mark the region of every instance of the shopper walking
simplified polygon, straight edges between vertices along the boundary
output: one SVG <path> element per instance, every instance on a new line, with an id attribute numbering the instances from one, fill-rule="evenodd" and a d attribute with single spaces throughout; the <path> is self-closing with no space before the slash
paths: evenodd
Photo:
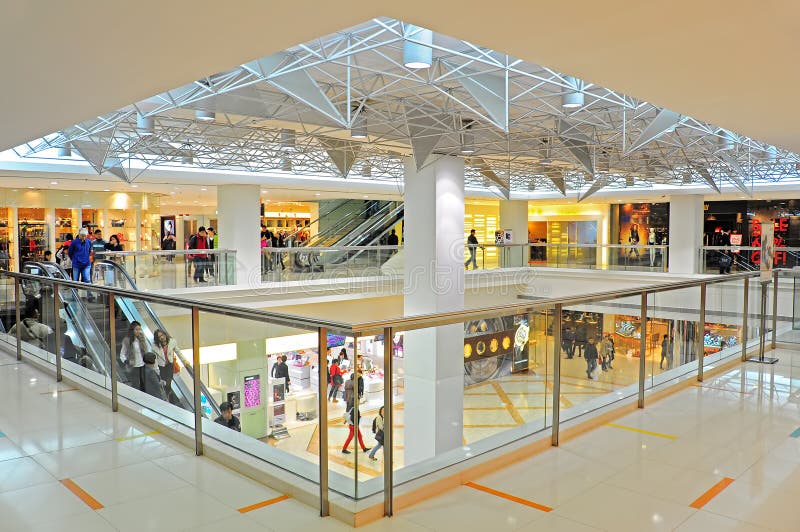
<path id="1" fill-rule="evenodd" d="M 192 259 L 194 268 L 193 276 L 193 280 L 198 283 L 203 283 L 207 282 L 204 277 L 205 269 L 205 263 L 208 256 L 204 253 L 197 253 L 192 255 Z M 200 226 L 197 233 L 190 238 L 189 243 L 189 249 L 198 250 L 207 250 L 207 235 L 205 227 Z"/>
<path id="2" fill-rule="evenodd" d="M 728 250 L 724 250 L 720 255 L 718 259 L 719 274 L 730 274 L 733 262 L 733 257 Z"/>
<path id="3" fill-rule="evenodd" d="M 216 254 L 208 254 L 208 258 L 206 262 L 206 274 L 211 277 L 215 276 L 216 266 Z M 207 235 L 207 249 L 211 250 L 217 248 L 216 241 L 217 243 L 215 231 L 213 227 L 209 227 L 206 229 Z"/>
<path id="4" fill-rule="evenodd" d="M 661 352 L 660 369 L 666 369 L 663 367 L 666 360 L 668 370 L 671 366 L 671 344 L 668 334 L 664 334 L 661 343 Z"/>
<path id="5" fill-rule="evenodd" d="M 575 331 L 575 336 L 574 340 L 578 353 L 578 357 L 584 356 L 584 351 L 586 346 L 587 340 L 587 333 L 585 325 L 577 325 Z"/>
<path id="6" fill-rule="evenodd" d="M 330 377 L 329 381 L 330 385 L 330 389 L 328 395 L 328 400 L 338 404 L 337 394 L 343 383 L 343 373 L 341 368 L 340 368 L 338 359 L 333 359 L 330 368 Z"/>
<path id="7" fill-rule="evenodd" d="M 378 450 L 384 446 L 384 407 L 381 406 L 377 415 L 373 420 L 372 429 L 377 445 L 373 447 L 369 454 L 369 458 L 374 461 L 378 461 L 375 455 Z"/>
<path id="8" fill-rule="evenodd" d="M 567 359 L 572 359 L 574 355 L 575 334 L 570 327 L 566 327 L 562 333 L 562 349 L 564 350 Z"/>
<path id="9" fill-rule="evenodd" d="M 106 246 L 107 242 L 102 238 L 102 232 L 99 228 L 94 231 L 93 237 L 94 237 L 91 243 L 92 247 L 93 260 L 97 260 L 99 257 L 95 256 L 99 253 L 101 254 L 106 251 Z"/>
<path id="10" fill-rule="evenodd" d="M 599 349 L 601 360 L 601 369 L 604 371 L 608 371 L 611 367 L 612 345 L 608 334 L 605 334 L 600 344 Z"/>
<path id="11" fill-rule="evenodd" d="M 91 263 L 91 244 L 88 240 L 88 228 L 80 229 L 78 238 L 72 241 L 68 251 L 68 255 L 72 264 L 73 280 L 87 283 L 91 283 L 90 275 Z"/>
<path id="12" fill-rule="evenodd" d="M 472 264 L 473 270 L 478 269 L 476 258 L 476 251 L 479 245 L 475 229 L 471 229 L 467 241 L 467 249 L 469 254 L 469 258 L 467 260 L 464 265 L 467 270 L 469 269 L 469 265 Z"/>
<path id="13" fill-rule="evenodd" d="M 365 453 L 371 449 L 364 444 L 362 434 L 359 428 L 355 426 L 356 419 L 360 420 L 360 416 L 358 414 L 358 405 L 354 402 L 349 402 L 346 414 L 349 431 L 348 436 L 342 448 L 341 452 L 344 454 L 351 454 L 348 448 L 356 433 L 359 445 Z"/>
<path id="14" fill-rule="evenodd" d="M 595 337 L 590 337 L 586 345 L 584 355 L 587 365 L 587 376 L 590 380 L 594 380 L 593 374 L 597 368 L 598 352 L 597 348 L 595 344 Z"/>

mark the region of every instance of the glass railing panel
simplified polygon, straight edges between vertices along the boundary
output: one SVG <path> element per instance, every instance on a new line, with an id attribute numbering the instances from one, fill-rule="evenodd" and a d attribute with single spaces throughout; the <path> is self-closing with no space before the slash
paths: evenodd
<path id="1" fill-rule="evenodd" d="M 135 252 L 112 252 L 98 253 L 97 259 L 112 261 L 124 268 L 139 290 L 177 289 L 191 287 L 226 285 L 235 284 L 235 252 L 226 250 L 210 250 L 149 251 Z M 93 282 L 101 283 L 107 286 L 118 284 L 110 270 L 106 269 L 103 276 L 93 272 Z"/>
<path id="2" fill-rule="evenodd" d="M 86 285 L 85 289 L 77 289 L 60 285 L 59 294 L 62 304 L 59 311 L 61 323 L 61 332 L 60 349 L 64 362 L 63 366 L 64 370 L 81 377 L 109 390 L 111 382 L 110 331 L 108 295 L 93 289 L 92 285 Z"/>
<path id="3" fill-rule="evenodd" d="M 735 279 L 729 281 L 707 285 L 705 325 L 703 338 L 704 354 L 704 362 L 706 366 L 716 363 L 733 355 L 740 356 L 741 352 L 743 313 L 744 279 Z"/>
<path id="4" fill-rule="evenodd" d="M 798 306 L 800 299 L 798 277 L 798 272 L 791 270 L 779 272 L 778 281 L 776 314 L 776 340 L 780 342 L 787 342 L 796 343 L 800 342 L 800 334 L 795 333 L 800 327 L 800 317 L 794 317 L 800 310 Z M 770 317 L 772 317 L 772 306 L 770 309 Z"/>
<path id="5" fill-rule="evenodd" d="M 402 274 L 402 258 L 395 257 L 401 248 L 397 246 L 348 246 L 339 248 L 262 248 L 262 282 L 301 281 L 323 279 L 337 279 L 357 277 L 378 277 Z"/>
<path id="6" fill-rule="evenodd" d="M 200 366 L 197 373 L 215 405 L 230 403 L 232 410 L 232 418 L 223 412 L 204 411 L 202 430 L 205 436 L 220 441 L 313 482 L 319 482 L 320 437 L 319 396 L 327 392 L 326 383 L 319 380 L 319 330 L 293 325 L 289 322 L 271 322 L 200 311 L 199 318 Z M 349 462 L 349 457 L 335 447 L 342 444 L 341 433 L 344 402 L 331 403 L 328 421 L 331 488 L 354 497 L 354 471 Z M 192 353 L 190 348 L 185 353 L 188 359 Z M 324 346 L 322 356 L 327 354 Z"/>
<path id="7" fill-rule="evenodd" d="M 564 355 L 561 361 L 561 421 L 568 420 L 636 394 L 639 371 L 640 298 L 631 296 L 588 304 L 565 307 L 562 313 L 562 351 Z M 608 353 L 609 362 L 604 365 L 604 357 Z"/>
<path id="8" fill-rule="evenodd" d="M 552 321 L 546 313 L 523 313 L 481 317 L 443 326 L 395 332 L 393 341 L 394 369 L 392 393 L 395 431 L 394 454 L 395 483 L 400 484 L 489 451 L 543 430 L 552 424 L 549 396 L 552 392 L 552 358 L 548 352 L 548 345 L 552 350 Z M 368 494 L 380 489 L 377 481 L 366 480 L 358 493 Z"/>
<path id="9" fill-rule="evenodd" d="M 191 349 L 191 313 L 189 309 L 175 305 L 149 303 L 139 298 L 118 296 L 115 300 L 115 316 L 117 359 L 119 369 L 118 384 L 119 396 L 125 398 L 150 411 L 147 415 L 157 415 L 159 422 L 169 425 L 176 424 L 194 430 L 194 408 L 192 380 L 177 351 L 187 348 Z M 146 308 L 152 309 L 152 316 L 147 315 Z M 151 316 L 157 317 L 157 323 Z"/>
<path id="10" fill-rule="evenodd" d="M 15 297 L 14 279 L 6 276 L 0 276 L 0 303 L 1 307 L 0 322 L 3 325 L 0 328 L 0 341 L 5 343 L 8 351 L 12 353 L 16 351 L 16 336 L 8 334 L 16 323 L 16 311 L 18 303 Z"/>
<path id="11" fill-rule="evenodd" d="M 656 386 L 669 380 L 697 370 L 697 356 L 703 356 L 702 338 L 706 323 L 700 323 L 700 287 L 691 287 L 654 293 L 649 298 L 647 302 L 653 306 L 648 308 L 648 331 L 647 348 L 650 359 L 648 366 L 651 379 L 648 385 Z"/>

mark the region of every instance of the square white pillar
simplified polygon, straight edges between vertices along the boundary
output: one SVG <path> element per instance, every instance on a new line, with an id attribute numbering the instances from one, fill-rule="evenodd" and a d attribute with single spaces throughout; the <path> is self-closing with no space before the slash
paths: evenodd
<path id="1" fill-rule="evenodd" d="M 436 312 L 460 311 L 464 306 L 464 161 L 458 158 L 444 157 L 418 172 L 411 160 L 405 166 L 404 293 L 404 312 L 406 316 Z M 464 378 L 463 349 L 464 329 L 462 323 L 407 332 L 404 341 L 405 399 L 404 422 L 405 464 L 412 464 L 462 446 L 463 428 L 463 396 Z"/>
<path id="2" fill-rule="evenodd" d="M 260 187 L 256 185 L 221 185 L 217 187 L 217 198 L 219 249 L 228 249 L 236 251 L 235 275 L 237 285 L 252 286 L 258 285 L 261 279 L 260 216 Z M 218 262 L 216 267 L 221 268 L 222 264 Z M 218 257 L 218 261 L 223 261 L 222 257 Z"/>
<path id="3" fill-rule="evenodd" d="M 702 243 L 704 224 L 704 198 L 700 195 L 680 195 L 670 196 L 669 213 L 668 257 L 669 263 L 669 273 L 684 274 L 694 274 L 700 271 L 699 265 L 700 247 Z"/>

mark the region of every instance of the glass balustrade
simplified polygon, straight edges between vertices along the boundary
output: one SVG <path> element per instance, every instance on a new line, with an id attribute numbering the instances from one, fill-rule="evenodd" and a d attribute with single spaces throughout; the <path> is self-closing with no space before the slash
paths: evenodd
<path id="1" fill-rule="evenodd" d="M 383 493 L 390 512 L 393 488 L 475 459 L 486 459 L 520 442 L 549 441 L 557 444 L 565 422 L 571 426 L 622 404 L 647 405 L 650 393 L 736 361 L 759 345 L 759 334 L 772 330 L 771 314 L 760 327 L 761 290 L 757 273 L 747 273 L 652 285 L 643 288 L 584 294 L 579 297 L 518 302 L 492 307 L 355 324 L 206 303 L 132 290 L 133 282 L 113 268 L 97 269 L 104 282 L 95 285 L 72 283 L 34 265 L 26 273 L 0 272 L 1 346 L 14 357 L 18 345 L 22 358 L 47 367 L 76 385 L 103 390 L 110 404 L 145 414 L 152 424 L 194 436 L 198 453 L 210 447 L 288 481 L 318 488 L 321 513 L 325 514 L 333 491 L 339 504 Z M 767 314 L 776 300 L 778 342 L 793 330 L 795 290 L 793 272 L 780 272 L 777 301 L 765 287 Z"/>
<path id="2" fill-rule="evenodd" d="M 236 284 L 235 272 L 236 250 L 212 249 L 208 250 L 143 251 L 115 252 L 108 251 L 96 254 L 96 261 L 107 260 L 114 262 L 123 267 L 141 290 L 178 289 L 191 287 L 212 286 L 224 286 Z M 93 279 L 93 282 L 101 282 L 106 285 L 114 285 L 114 277 Z"/>

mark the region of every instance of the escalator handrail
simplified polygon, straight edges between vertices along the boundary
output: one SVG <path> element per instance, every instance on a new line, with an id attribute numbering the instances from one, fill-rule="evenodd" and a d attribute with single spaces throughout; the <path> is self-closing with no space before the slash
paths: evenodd
<path id="1" fill-rule="evenodd" d="M 103 259 L 95 261 L 95 265 L 111 266 L 117 274 L 122 275 L 130 288 L 138 291 L 138 287 L 127 271 L 119 264 L 113 261 Z M 208 402 L 216 416 L 220 416 L 221 412 L 213 397 L 201 379 L 200 385 L 202 394 L 207 398 Z M 147 302 L 142 301 L 144 307 L 149 315 L 148 317 L 154 322 L 159 329 L 166 331 L 166 328 Z M 181 363 L 193 380 L 194 374 L 192 365 L 185 358 L 180 352 L 175 352 Z M 122 297 L 117 300 L 126 300 L 127 298 Z"/>
<path id="2" fill-rule="evenodd" d="M 391 210 L 393 202 L 388 202 L 370 216 L 369 213 L 372 207 L 368 206 L 357 212 L 352 218 L 345 221 L 340 221 L 336 225 L 317 233 L 309 242 L 309 244 L 315 243 L 328 238 L 331 236 L 338 237 L 334 242 L 327 244 L 326 248 L 338 244 L 350 235 L 359 230 L 362 225 L 369 222 L 376 217 L 381 217 L 387 214 L 381 212 L 387 209 Z"/>
<path id="3" fill-rule="evenodd" d="M 105 376 L 108 376 L 106 357 L 110 357 L 110 350 L 102 334 L 98 331 L 95 323 L 86 307 L 75 288 L 69 288 L 73 297 L 73 301 L 79 307 L 82 314 L 87 317 L 86 323 L 82 325 L 75 323 L 75 331 L 82 336 L 82 340 L 87 351 L 91 351 L 94 356 L 97 372 Z M 44 263 L 32 261 L 28 261 L 23 266 L 23 268 L 29 265 L 38 268 L 45 273 L 45 277 L 54 281 L 60 279 L 53 273 L 57 272 L 62 280 L 70 280 L 66 271 L 59 265 L 55 263 Z M 87 332 L 83 327 L 93 327 L 93 333 L 98 342 L 102 342 L 102 354 L 98 356 L 95 351 L 96 345 L 86 337 Z M 71 312 L 66 302 L 62 297 L 62 304 L 68 312 Z"/>
<path id="4" fill-rule="evenodd" d="M 358 245 L 358 239 L 372 233 L 377 228 L 379 229 L 387 224 L 387 222 L 401 214 L 404 210 L 404 204 L 401 203 L 382 215 L 365 221 L 355 230 L 350 232 L 352 238 L 343 245 Z M 397 223 L 397 220 L 392 220 L 389 227 L 384 227 L 382 231 L 384 233 L 389 230 Z M 370 242 L 373 242 L 377 239 L 373 238 Z"/>
<path id="5" fill-rule="evenodd" d="M 337 241 L 337 245 L 350 245 L 364 235 L 373 230 L 376 226 L 380 226 L 385 220 L 395 215 L 397 211 L 402 210 L 405 206 L 401 203 L 395 206 L 395 202 L 389 202 L 370 217 L 364 220 L 357 226 L 348 231 L 349 232 Z"/>
<path id="6" fill-rule="evenodd" d="M 353 200 L 345 200 L 332 209 L 323 214 L 322 213 L 318 214 L 318 217 L 312 221 L 310 221 L 308 226 L 301 227 L 297 227 L 287 236 L 287 240 L 292 240 L 293 242 L 298 233 L 306 229 L 310 226 L 317 224 L 321 221 L 323 217 L 329 216 L 334 213 L 346 206 L 351 205 L 349 202 Z"/>

